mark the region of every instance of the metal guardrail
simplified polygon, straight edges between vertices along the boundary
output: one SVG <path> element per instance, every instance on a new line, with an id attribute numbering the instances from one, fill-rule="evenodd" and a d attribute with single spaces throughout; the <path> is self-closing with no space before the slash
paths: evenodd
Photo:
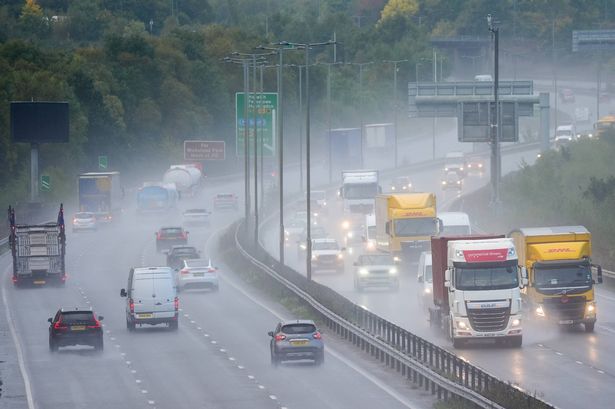
<path id="1" fill-rule="evenodd" d="M 312 307 L 324 320 L 327 326 L 340 336 L 365 352 L 376 358 L 408 379 L 441 399 L 448 399 L 453 396 L 471 402 L 481 408 L 501 409 L 506 408 L 555 408 L 551 404 L 547 403 L 515 386 L 500 380 L 452 353 L 382 318 L 345 298 L 327 287 L 307 279 L 295 270 L 281 264 L 267 253 L 260 245 L 251 248 L 241 240 L 250 240 L 250 234 L 239 234 L 244 224 L 238 224 L 233 234 L 236 247 L 245 259 L 268 276 L 294 293 Z"/>

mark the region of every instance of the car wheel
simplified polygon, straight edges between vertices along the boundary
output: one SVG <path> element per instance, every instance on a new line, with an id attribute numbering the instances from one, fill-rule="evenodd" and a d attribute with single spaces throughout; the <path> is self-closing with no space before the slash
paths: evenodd
<path id="1" fill-rule="evenodd" d="M 51 339 L 49 341 L 49 350 L 52 352 L 57 352 L 58 350 L 58 346 L 56 342 Z"/>
<path id="2" fill-rule="evenodd" d="M 213 287 L 212 290 L 214 292 L 219 292 L 219 285 L 217 285 Z"/>
<path id="3" fill-rule="evenodd" d="M 271 365 L 274 367 L 278 367 L 280 363 L 280 361 L 278 357 L 273 353 L 271 353 Z"/>
<path id="4" fill-rule="evenodd" d="M 96 351 L 101 352 L 104 350 L 104 345 L 102 337 L 101 338 L 101 339 L 96 342 L 94 346 L 94 347 Z"/>
<path id="5" fill-rule="evenodd" d="M 133 321 L 129 320 L 126 321 L 126 326 L 129 331 L 134 331 L 136 327 L 136 325 Z"/>
<path id="6" fill-rule="evenodd" d="M 169 325 L 169 329 L 173 331 L 177 331 L 178 329 L 178 321 L 176 320 L 169 322 L 168 327 Z"/>
<path id="7" fill-rule="evenodd" d="M 315 364 L 319 366 L 324 364 L 325 359 L 324 352 L 325 351 L 321 351 L 316 357 L 315 362 Z"/>

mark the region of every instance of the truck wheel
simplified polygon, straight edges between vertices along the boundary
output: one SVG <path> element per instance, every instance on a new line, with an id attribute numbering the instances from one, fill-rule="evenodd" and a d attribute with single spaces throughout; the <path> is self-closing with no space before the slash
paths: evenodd
<path id="1" fill-rule="evenodd" d="M 514 348 L 521 348 L 522 344 L 522 336 L 515 336 L 517 337 L 512 337 L 510 340 L 510 345 Z"/>
<path id="2" fill-rule="evenodd" d="M 594 332 L 595 322 L 587 322 L 585 323 L 584 324 L 585 331 L 586 333 L 590 333 Z"/>
<path id="3" fill-rule="evenodd" d="M 452 338 L 452 343 L 454 348 L 458 349 L 463 348 L 464 345 L 465 347 L 465 340 L 464 340 L 457 338 Z"/>

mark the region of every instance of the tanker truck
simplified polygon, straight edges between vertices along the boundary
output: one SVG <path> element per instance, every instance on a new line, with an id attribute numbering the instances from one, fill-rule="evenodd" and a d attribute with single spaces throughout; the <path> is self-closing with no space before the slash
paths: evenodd
<path id="1" fill-rule="evenodd" d="M 199 188 L 202 176 L 202 172 L 194 165 L 172 165 L 165 173 L 163 177 L 163 184 L 175 184 L 177 191 L 182 195 L 190 196 L 194 195 Z"/>

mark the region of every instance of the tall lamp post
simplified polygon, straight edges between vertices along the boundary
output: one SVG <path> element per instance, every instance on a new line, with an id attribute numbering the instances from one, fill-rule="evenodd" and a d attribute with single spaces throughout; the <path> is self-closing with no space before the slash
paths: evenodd
<path id="1" fill-rule="evenodd" d="M 397 82 L 398 64 L 410 61 L 407 59 L 403 59 L 401 60 L 385 60 L 382 62 L 386 63 L 393 64 L 393 98 L 394 120 L 394 134 L 395 132 L 394 141 L 395 157 L 394 164 L 396 168 L 398 164 L 398 110 L 397 87 Z"/>
<path id="2" fill-rule="evenodd" d="M 331 133 L 331 75 L 331 65 L 337 65 L 342 64 L 342 62 L 319 62 L 318 65 L 327 65 L 327 102 L 326 106 L 327 114 L 327 121 L 328 133 L 327 137 L 328 143 L 328 163 L 329 179 L 329 183 L 333 182 L 332 181 L 332 156 Z"/>
<path id="3" fill-rule="evenodd" d="M 487 14 L 488 29 L 492 34 L 494 41 L 494 86 L 493 90 L 494 96 L 494 108 L 495 114 L 492 121 L 491 128 L 491 140 L 492 144 L 491 157 L 491 165 L 492 205 L 497 208 L 500 202 L 500 181 L 501 163 L 500 165 L 499 130 L 500 118 L 498 100 L 499 72 L 499 27 L 497 27 L 497 22 L 493 20 L 491 14 Z"/>
<path id="4" fill-rule="evenodd" d="M 361 137 L 360 158 L 360 165 L 362 169 L 364 166 L 364 143 L 365 145 L 364 136 L 364 120 L 363 109 L 364 105 L 363 90 L 363 67 L 374 63 L 372 60 L 371 62 L 357 63 L 350 62 L 345 64 L 357 66 L 359 67 L 359 109 Z"/>
<path id="5" fill-rule="evenodd" d="M 306 103 L 306 173 L 307 227 L 306 234 L 307 248 L 306 275 L 308 280 L 312 280 L 311 258 L 312 260 L 311 226 L 311 194 L 310 159 L 310 114 L 309 79 L 309 50 L 313 47 L 331 45 L 335 44 L 335 41 L 330 41 L 318 43 L 294 43 L 285 41 L 277 44 L 281 46 L 303 49 L 305 54 L 305 63 Z"/>

